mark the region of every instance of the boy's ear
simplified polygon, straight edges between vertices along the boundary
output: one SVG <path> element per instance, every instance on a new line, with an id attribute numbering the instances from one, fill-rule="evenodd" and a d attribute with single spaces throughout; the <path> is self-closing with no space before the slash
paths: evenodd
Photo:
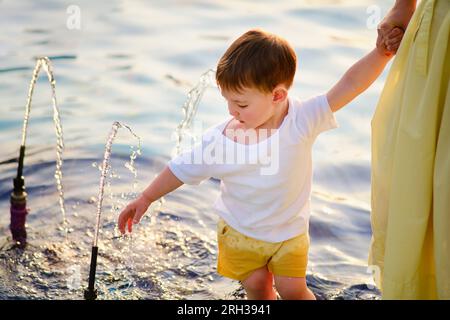
<path id="1" fill-rule="evenodd" d="M 272 102 L 275 103 L 279 103 L 284 101 L 287 97 L 288 93 L 286 89 L 282 86 L 277 86 L 272 92 Z"/>

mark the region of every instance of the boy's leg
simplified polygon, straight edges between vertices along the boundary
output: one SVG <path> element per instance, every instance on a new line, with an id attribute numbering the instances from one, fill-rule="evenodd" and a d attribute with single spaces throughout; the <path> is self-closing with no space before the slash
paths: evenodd
<path id="1" fill-rule="evenodd" d="M 247 294 L 247 300 L 276 300 L 276 294 L 273 288 L 273 275 L 268 270 L 266 266 L 257 269 L 250 274 L 242 283 Z"/>
<path id="2" fill-rule="evenodd" d="M 305 277 L 295 277 L 279 276 L 275 275 L 275 284 L 276 288 L 282 299 L 287 300 L 317 300 L 312 292 L 307 286 Z"/>

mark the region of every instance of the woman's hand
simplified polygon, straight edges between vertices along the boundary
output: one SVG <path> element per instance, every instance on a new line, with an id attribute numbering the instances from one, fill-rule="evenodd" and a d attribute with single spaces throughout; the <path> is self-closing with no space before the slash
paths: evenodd
<path id="1" fill-rule="evenodd" d="M 381 38 L 377 39 L 377 43 L 376 45 L 378 52 L 388 57 L 396 53 L 400 45 L 402 39 L 404 35 L 404 31 L 400 28 L 398 27 L 394 27 L 387 35 Z"/>
<path id="2" fill-rule="evenodd" d="M 391 9 L 378 26 L 377 48 L 380 50 L 384 50 L 388 52 L 388 54 L 395 54 L 398 48 L 398 44 L 396 47 L 397 40 L 389 39 L 389 35 L 393 32 L 395 28 L 400 28 L 403 33 L 404 33 L 415 10 L 416 4 L 416 0 L 397 0 L 393 8 Z M 391 49 L 388 48 L 390 45 Z"/>

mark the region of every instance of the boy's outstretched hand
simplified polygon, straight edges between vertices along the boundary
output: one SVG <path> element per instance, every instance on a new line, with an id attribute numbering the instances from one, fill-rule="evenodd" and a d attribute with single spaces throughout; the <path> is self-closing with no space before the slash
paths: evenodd
<path id="1" fill-rule="evenodd" d="M 388 57 L 395 55 L 400 45 L 402 39 L 404 35 L 403 29 L 399 27 L 394 27 L 389 30 L 382 28 L 378 29 L 378 36 L 376 44 L 377 50 L 382 54 Z"/>
<path id="2" fill-rule="evenodd" d="M 138 198 L 128 204 L 122 211 L 119 216 L 118 221 L 118 227 L 121 234 L 124 234 L 126 225 L 128 226 L 128 232 L 132 233 L 132 225 L 138 223 L 147 210 L 151 203 L 151 202 L 142 195 L 141 194 Z"/>
<path id="3" fill-rule="evenodd" d="M 137 199 L 129 203 L 121 212 L 118 219 L 118 227 L 121 233 L 124 234 L 126 225 L 128 225 L 128 230 L 131 234 L 133 224 L 137 224 L 150 206 L 152 202 L 156 201 L 161 198 L 161 197 L 183 185 L 183 182 L 176 177 L 169 168 L 167 165 L 161 172 L 145 190 L 141 194 Z"/>

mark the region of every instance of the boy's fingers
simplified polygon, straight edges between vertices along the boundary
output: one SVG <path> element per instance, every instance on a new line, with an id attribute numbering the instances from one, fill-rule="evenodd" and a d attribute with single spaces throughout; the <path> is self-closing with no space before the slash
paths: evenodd
<path id="1" fill-rule="evenodd" d="M 132 228 L 133 222 L 132 218 L 129 218 L 127 222 L 128 226 L 128 230 L 130 234 L 132 232 Z"/>
<path id="2" fill-rule="evenodd" d="M 404 31 L 400 28 L 397 27 L 395 28 L 388 34 L 388 38 L 395 37 L 399 35 L 403 35 Z"/>
<path id="3" fill-rule="evenodd" d="M 125 228 L 126 224 L 133 212 L 132 209 L 127 206 L 120 214 L 119 216 L 118 223 L 119 230 L 123 235 L 125 232 Z"/>
<path id="4" fill-rule="evenodd" d="M 384 39 L 386 40 L 384 41 L 392 41 L 400 39 L 402 39 L 404 35 L 403 33 L 398 33 L 400 34 L 390 35 Z"/>
<path id="5" fill-rule="evenodd" d="M 119 215 L 118 224 L 119 231 L 121 232 L 122 235 L 125 231 L 125 225 L 124 216 L 124 212 L 120 212 L 122 213 Z"/>
<path id="6" fill-rule="evenodd" d="M 135 224 L 139 223 L 141 219 L 145 212 L 146 211 L 136 211 L 136 213 L 134 217 L 133 222 Z"/>
<path id="7" fill-rule="evenodd" d="M 387 47 L 387 50 L 392 51 L 390 52 L 396 53 L 398 51 L 399 45 L 399 44 L 395 45 L 391 45 Z"/>
<path id="8" fill-rule="evenodd" d="M 386 45 L 392 45 L 396 43 L 400 43 L 403 37 L 401 35 L 387 40 L 386 41 Z"/>
<path id="9" fill-rule="evenodd" d="M 382 21 L 378 26 L 377 29 L 378 36 L 385 37 L 391 33 L 396 29 L 400 29 L 399 28 L 394 26 L 393 24 Z"/>
<path id="10" fill-rule="evenodd" d="M 397 50 L 399 47 L 401 43 L 401 40 L 396 41 L 398 42 L 388 42 L 390 43 L 386 45 L 387 49 L 390 50 L 397 51 Z"/>
<path id="11" fill-rule="evenodd" d="M 399 42 L 396 42 L 389 45 L 394 48 L 398 48 L 400 46 L 401 42 L 402 41 L 397 41 Z"/>

